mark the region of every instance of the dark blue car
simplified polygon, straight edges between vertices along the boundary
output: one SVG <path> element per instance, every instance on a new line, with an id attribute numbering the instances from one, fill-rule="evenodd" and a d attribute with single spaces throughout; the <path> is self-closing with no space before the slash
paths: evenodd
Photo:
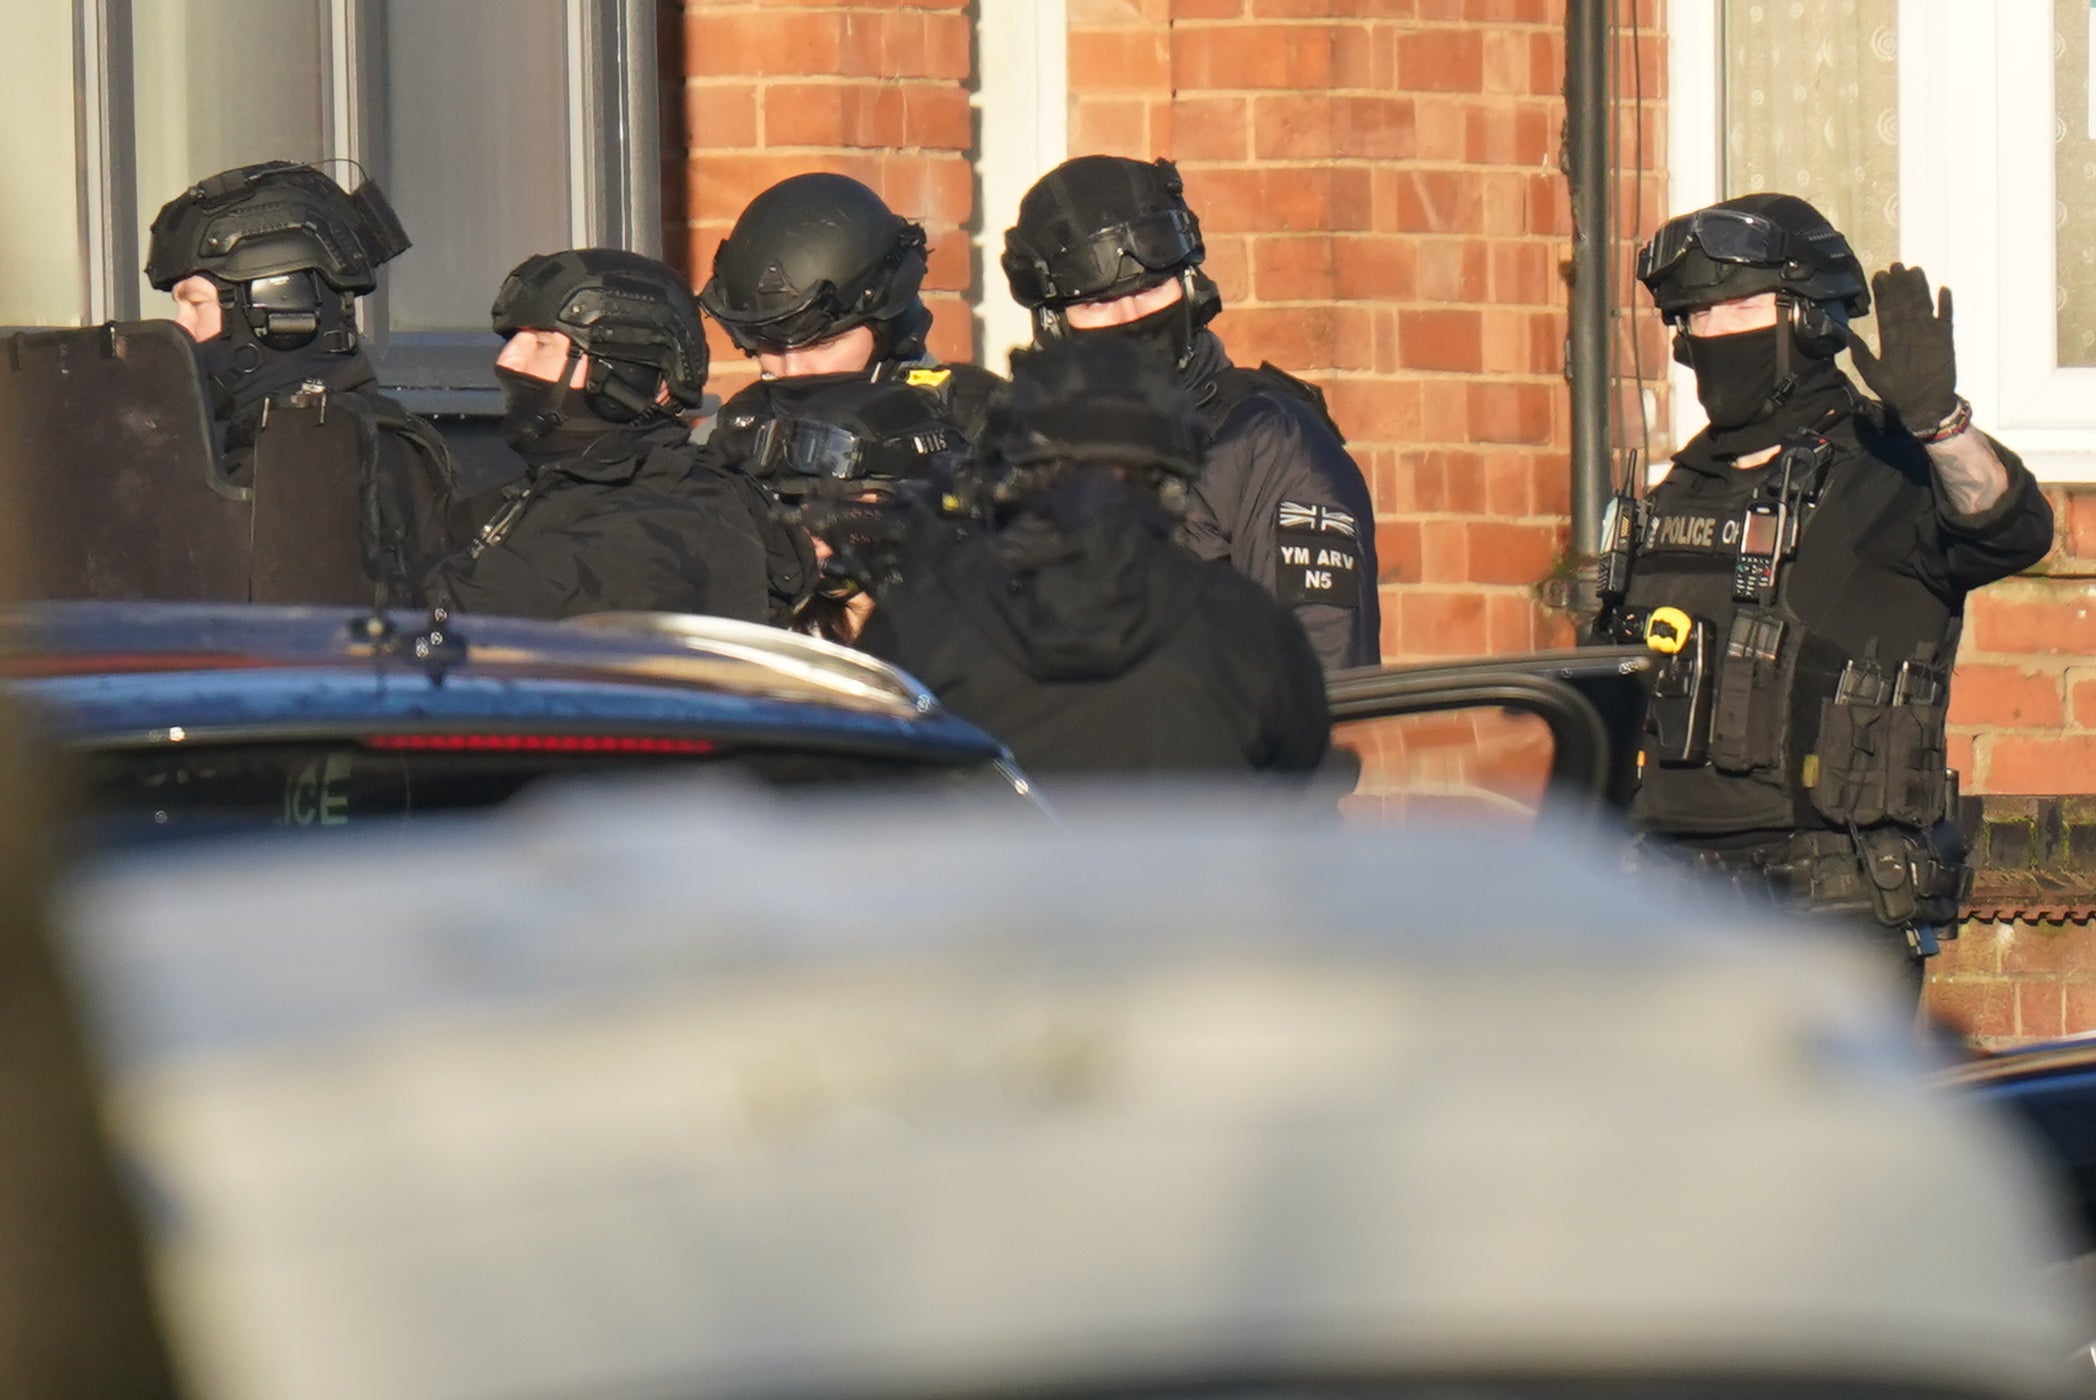
<path id="1" fill-rule="evenodd" d="M 424 813 L 490 806 L 547 777 L 680 765 L 771 787 L 862 784 L 927 787 L 1027 802 L 1031 789 L 997 740 L 946 712 L 908 675 L 853 652 L 782 631 L 710 618 L 613 615 L 569 623 L 249 606 L 55 602 L 0 612 L 0 666 L 27 719 L 75 758 L 89 816 L 103 841 L 266 827 L 306 828 L 395 824 Z"/>

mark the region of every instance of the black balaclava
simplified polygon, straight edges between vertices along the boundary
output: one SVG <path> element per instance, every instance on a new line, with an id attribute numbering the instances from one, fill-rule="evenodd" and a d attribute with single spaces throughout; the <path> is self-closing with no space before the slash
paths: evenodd
<path id="1" fill-rule="evenodd" d="M 529 464 L 535 467 L 582 456 L 604 446 L 605 435 L 633 427 L 652 428 L 665 416 L 652 402 L 661 382 L 660 372 L 650 368 L 592 358 L 587 385 L 578 388 L 571 383 L 581 352 L 571 354 L 554 380 L 545 380 L 497 365 L 494 371 L 504 397 L 504 411 L 499 428 L 500 437 Z"/>
<path id="2" fill-rule="evenodd" d="M 1122 340 L 1135 346 L 1142 352 L 1175 370 L 1183 366 L 1191 350 L 1194 327 L 1187 300 L 1183 297 L 1165 307 L 1135 320 L 1112 326 L 1083 330 L 1071 328 L 1068 333 L 1073 340 L 1096 343 L 1107 339 Z"/>
<path id="3" fill-rule="evenodd" d="M 1679 335 L 1682 358 L 1696 376 L 1697 396 L 1709 418 L 1708 441 L 1714 455 L 1729 457 L 1751 453 L 1777 444 L 1793 430 L 1818 426 L 1832 413 L 1851 404 L 1848 382 L 1833 359 L 1807 355 L 1796 341 L 1794 329 L 1785 320 L 1771 327 L 1719 336 Z M 1777 388 L 1787 373 L 1793 379 L 1779 395 Z"/>
<path id="4" fill-rule="evenodd" d="M 1696 378 L 1696 394 L 1714 430 L 1728 430 L 1746 426 L 1769 411 L 1777 383 L 1777 339 L 1788 332 L 1781 324 L 1760 329 L 1708 337 L 1683 334 L 1685 357 Z"/>
<path id="5" fill-rule="evenodd" d="M 768 404 L 781 413 L 786 413 L 802 405 L 825 398 L 833 390 L 844 385 L 872 382 L 879 374 L 877 359 L 866 368 L 846 371 L 788 376 L 758 381 L 763 387 Z"/>
<path id="6" fill-rule="evenodd" d="M 557 381 L 546 381 L 499 366 L 494 370 L 504 397 L 504 410 L 499 429 L 500 436 L 531 468 L 577 458 L 624 426 L 598 416 L 587 391 L 567 384 L 568 371 Z"/>

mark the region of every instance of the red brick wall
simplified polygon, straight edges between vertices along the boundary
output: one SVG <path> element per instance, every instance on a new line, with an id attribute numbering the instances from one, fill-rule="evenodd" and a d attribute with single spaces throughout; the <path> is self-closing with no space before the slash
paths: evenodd
<path id="1" fill-rule="evenodd" d="M 2052 491 L 2058 524 L 2056 549 L 2031 574 L 1990 587 L 1971 598 L 1953 691 L 1951 757 L 1970 793 L 2052 795 L 2096 793 L 2096 489 L 2078 488 Z M 1928 1001 L 1931 1009 L 1987 1047 L 1998 1047 L 2096 1030 L 2096 924 L 2055 917 L 1974 923 L 1931 965 Z M 2067 872 L 2067 852 L 2057 850 L 2033 863 L 2066 889 L 2031 900 L 2059 911 L 2087 905 L 2085 872 Z"/>
<path id="2" fill-rule="evenodd" d="M 2027 576 L 1993 586 L 1972 597 L 1952 696 L 1953 760 L 1965 775 L 1968 792 L 2019 794 L 2096 793 L 2096 491 L 2077 489 L 2052 491 L 2060 537 L 2052 555 Z"/>
<path id="3" fill-rule="evenodd" d="M 1930 1013 L 1983 1049 L 1999 1049 L 2096 1030 L 2096 928 L 2077 922 L 2006 921 L 1965 924 L 1958 939 L 1945 944 L 1943 953 L 1930 962 L 1926 1001 Z"/>
<path id="4" fill-rule="evenodd" d="M 925 225 L 931 249 L 927 301 L 935 315 L 932 350 L 943 357 L 971 360 L 976 350 L 970 304 L 976 285 L 972 247 L 966 229 L 975 216 L 974 129 L 968 96 L 973 75 L 973 24 L 967 0 L 813 0 L 788 6 L 763 0 L 685 0 L 685 238 L 694 281 L 704 283 L 717 245 L 749 199 L 777 180 L 804 170 L 832 170 L 856 177 L 880 191 L 894 210 Z M 730 392 L 755 370 L 716 329 L 713 342 L 719 391 Z"/>

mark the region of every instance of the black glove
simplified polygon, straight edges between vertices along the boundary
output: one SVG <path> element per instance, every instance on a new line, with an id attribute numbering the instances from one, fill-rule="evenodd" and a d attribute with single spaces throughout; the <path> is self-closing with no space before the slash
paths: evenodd
<path id="1" fill-rule="evenodd" d="M 1896 263 L 1872 276 L 1872 290 L 1878 316 L 1880 352 L 1876 354 L 1851 330 L 1848 346 L 1862 380 L 1909 431 L 1922 435 L 1947 420 L 1958 407 L 1952 325 L 1952 297 L 1948 287 L 1941 289 L 1932 309 L 1927 276 L 1922 269 Z"/>

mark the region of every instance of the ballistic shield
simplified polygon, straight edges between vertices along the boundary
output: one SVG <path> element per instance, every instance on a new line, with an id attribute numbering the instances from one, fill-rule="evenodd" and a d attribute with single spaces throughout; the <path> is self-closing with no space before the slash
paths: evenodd
<path id="1" fill-rule="evenodd" d="M 251 467 L 252 523 L 247 596 L 250 601 L 291 604 L 369 603 L 375 600 L 375 581 L 385 572 L 376 547 L 383 534 L 378 489 L 378 429 L 365 402 L 355 394 L 300 393 L 270 401 L 255 440 Z"/>
<path id="2" fill-rule="evenodd" d="M 0 439 L 7 442 L 18 507 L 26 521 L 19 586 L 24 597 L 63 598 L 245 600 L 250 516 L 247 494 L 222 476 L 191 342 L 183 330 L 167 320 L 13 334 L 0 357 L 9 392 L 0 393 Z"/>
<path id="3" fill-rule="evenodd" d="M 173 321 L 152 321 L 16 334 L 0 356 L 0 435 L 24 520 L 21 596 L 33 598 L 365 604 L 382 571 L 377 426 L 370 406 L 356 394 L 294 393 L 267 404 L 251 450 L 220 454 L 189 338 Z"/>

